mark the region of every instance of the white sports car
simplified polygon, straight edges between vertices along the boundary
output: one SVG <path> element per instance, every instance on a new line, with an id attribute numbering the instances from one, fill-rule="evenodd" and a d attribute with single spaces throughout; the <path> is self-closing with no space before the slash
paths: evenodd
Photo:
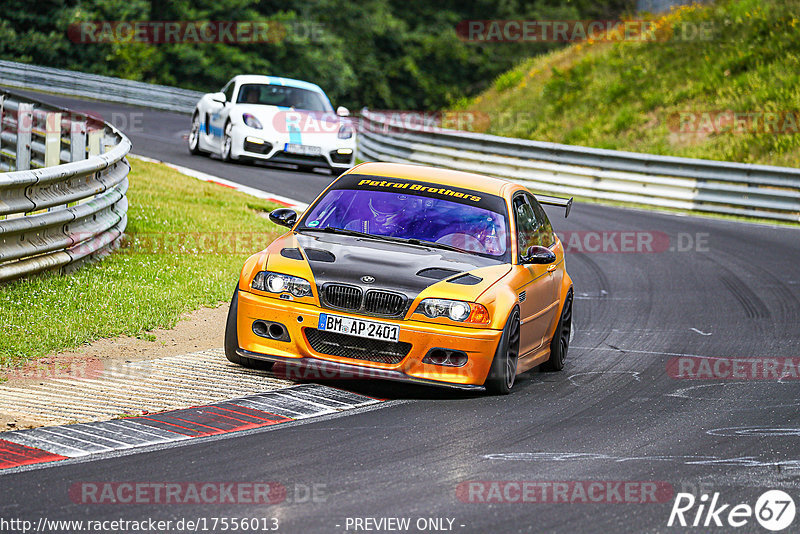
<path id="1" fill-rule="evenodd" d="M 327 166 L 336 175 L 353 166 L 356 147 L 356 135 L 347 108 L 339 107 L 335 112 L 326 94 L 316 85 L 308 82 L 285 78 L 255 75 L 237 75 L 220 92 L 205 94 L 199 101 L 193 114 L 188 143 L 191 154 L 216 153 L 224 160 L 262 160 L 270 162 L 296 164 L 302 169 Z"/>

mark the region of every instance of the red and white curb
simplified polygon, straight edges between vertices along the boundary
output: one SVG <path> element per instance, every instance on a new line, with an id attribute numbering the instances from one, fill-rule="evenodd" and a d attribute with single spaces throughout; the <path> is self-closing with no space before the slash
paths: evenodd
<path id="1" fill-rule="evenodd" d="M 308 204 L 286 197 L 263 191 L 236 183 L 222 178 L 186 167 L 155 159 L 139 155 L 131 154 L 127 157 L 131 157 L 145 162 L 162 164 L 184 175 L 238 191 L 242 193 L 303 212 L 308 206 Z"/>
<path id="2" fill-rule="evenodd" d="M 274 425 L 331 414 L 379 403 L 381 400 L 319 384 L 302 384 L 287 388 L 243 397 L 207 405 L 109 421 L 48 427 L 0 433 L 0 470 L 40 463 L 52 462 L 104 453 L 235 432 Z"/>

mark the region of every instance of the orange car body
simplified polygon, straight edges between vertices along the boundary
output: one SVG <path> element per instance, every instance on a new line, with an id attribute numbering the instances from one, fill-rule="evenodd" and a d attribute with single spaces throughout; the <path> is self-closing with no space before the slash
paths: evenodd
<path id="1" fill-rule="evenodd" d="M 414 291 L 397 290 L 401 276 L 391 274 L 399 263 L 406 265 L 402 243 L 392 243 L 379 249 L 365 240 L 353 239 L 347 243 L 326 244 L 322 235 L 306 235 L 300 230 L 305 214 L 299 218 L 290 231 L 276 240 L 266 249 L 249 258 L 242 269 L 238 287 L 236 326 L 237 354 L 243 358 L 334 369 L 357 376 L 367 376 L 465 388 L 480 388 L 487 379 L 505 324 L 512 310 L 519 309 L 519 344 L 517 374 L 547 361 L 551 352 L 551 344 L 565 303 L 571 295 L 573 283 L 565 268 L 564 247 L 554 232 L 549 248 L 556 260 L 548 264 L 525 264 L 514 202 L 522 196 L 533 197 L 522 185 L 474 174 L 405 164 L 365 163 L 353 168 L 332 183 L 329 190 L 342 180 L 379 189 L 401 188 L 403 184 L 426 184 L 428 194 L 436 195 L 435 185 L 443 195 L 456 191 L 479 198 L 488 196 L 501 198 L 508 219 L 508 261 L 482 262 L 439 280 L 431 279 L 423 282 L 424 287 Z M 339 260 L 319 262 L 308 257 L 319 253 L 305 249 L 321 249 L 349 260 L 347 268 L 370 282 L 369 289 L 403 292 L 407 300 L 400 315 L 388 317 L 327 305 L 320 277 Z M 398 342 L 409 349 L 398 359 L 368 358 L 369 346 L 354 354 L 346 351 L 346 338 L 337 337 L 337 343 L 319 341 L 320 316 L 326 314 L 396 326 L 400 329 Z M 468 324 L 445 317 L 430 318 L 419 311 L 420 302 L 428 298 L 447 299 L 482 305 L 488 313 L 482 324 Z M 299 297 L 254 289 L 254 280 L 261 271 L 290 274 L 310 282 L 311 294 Z M 419 278 L 419 265 L 452 265 L 452 257 L 442 264 L 440 251 L 416 246 L 408 263 L 409 277 Z M 462 366 L 437 365 L 423 359 L 437 349 L 455 350 L 467 355 Z M 280 336 L 272 336 L 264 327 L 275 323 L 284 329 Z M 452 282 L 472 274 L 468 284 Z M 308 214 L 328 189 L 306 210 Z"/>

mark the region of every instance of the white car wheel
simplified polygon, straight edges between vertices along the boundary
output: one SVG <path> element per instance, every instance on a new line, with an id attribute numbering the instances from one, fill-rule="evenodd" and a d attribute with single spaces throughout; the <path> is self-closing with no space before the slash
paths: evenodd
<path id="1" fill-rule="evenodd" d="M 188 147 L 191 154 L 196 155 L 203 153 L 199 148 L 200 126 L 199 114 L 195 113 L 192 119 L 191 129 L 189 134 L 188 143 Z"/>
<path id="2" fill-rule="evenodd" d="M 232 139 L 231 135 L 232 125 L 230 122 L 227 122 L 224 130 L 224 134 L 223 138 L 221 156 L 222 160 L 228 162 L 233 160 L 231 153 L 232 149 Z"/>

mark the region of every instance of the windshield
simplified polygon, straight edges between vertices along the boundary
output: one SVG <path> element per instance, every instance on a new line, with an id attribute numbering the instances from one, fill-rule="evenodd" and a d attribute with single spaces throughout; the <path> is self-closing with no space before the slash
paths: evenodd
<path id="1" fill-rule="evenodd" d="M 498 259 L 505 258 L 508 245 L 507 218 L 502 214 L 487 208 L 435 196 L 402 192 L 349 189 L 332 189 L 309 211 L 299 229 L 321 230 L 329 227 L 360 232 L 372 235 L 432 242 L 464 251 Z"/>
<path id="2" fill-rule="evenodd" d="M 324 112 L 332 111 L 330 104 L 324 96 L 317 92 L 301 88 L 277 85 L 261 84 L 243 84 L 239 92 L 237 103 L 243 103 L 275 106 L 309 111 Z"/>

